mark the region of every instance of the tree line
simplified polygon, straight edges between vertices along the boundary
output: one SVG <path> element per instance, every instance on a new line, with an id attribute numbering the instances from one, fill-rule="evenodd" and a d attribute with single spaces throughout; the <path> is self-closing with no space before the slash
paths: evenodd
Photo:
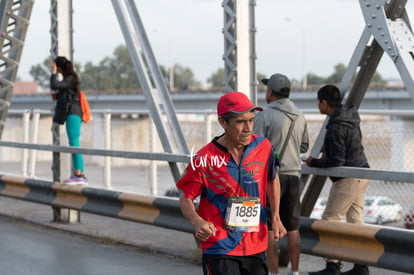
<path id="1" fill-rule="evenodd" d="M 135 90 L 140 88 L 139 82 L 132 63 L 127 47 L 123 44 L 115 48 L 112 56 L 104 58 L 96 65 L 91 62 L 86 62 L 83 66 L 79 63 L 74 63 L 75 68 L 81 80 L 81 88 L 84 90 Z M 201 82 L 196 79 L 192 70 L 179 64 L 174 64 L 172 67 L 168 68 L 160 64 L 160 69 L 168 87 L 178 90 L 182 90 L 201 89 Z M 50 89 L 50 71 L 51 57 L 47 57 L 42 64 L 37 64 L 31 67 L 30 74 L 40 87 L 46 90 Z M 334 68 L 334 72 L 326 78 L 312 73 L 307 73 L 307 85 L 319 85 L 329 83 L 340 83 L 346 70 L 346 66 L 342 64 L 337 64 Z M 222 87 L 224 80 L 224 68 L 219 68 L 207 78 L 207 83 L 212 87 Z M 382 85 L 387 84 L 379 73 L 375 73 L 371 84 Z M 267 77 L 265 74 L 257 73 L 257 79 L 262 79 Z M 292 79 L 292 84 L 300 86 L 300 80 Z M 171 74 L 174 80 L 169 84 Z"/>

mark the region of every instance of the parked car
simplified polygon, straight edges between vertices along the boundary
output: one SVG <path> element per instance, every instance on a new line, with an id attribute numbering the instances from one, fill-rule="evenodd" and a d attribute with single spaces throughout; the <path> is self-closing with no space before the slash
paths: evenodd
<path id="1" fill-rule="evenodd" d="M 388 197 L 384 196 L 365 196 L 364 217 L 364 222 L 374 224 L 382 224 L 385 222 L 391 222 L 400 221 L 402 218 L 402 206 L 394 201 Z"/>
<path id="2" fill-rule="evenodd" d="M 317 219 L 321 219 L 323 213 L 325 209 L 327 202 L 327 198 L 321 197 L 322 198 L 318 198 L 313 209 L 311 213 L 310 218 Z"/>
<path id="3" fill-rule="evenodd" d="M 412 206 L 408 211 L 405 216 L 404 219 L 404 226 L 409 229 L 414 229 L 414 206 Z"/>

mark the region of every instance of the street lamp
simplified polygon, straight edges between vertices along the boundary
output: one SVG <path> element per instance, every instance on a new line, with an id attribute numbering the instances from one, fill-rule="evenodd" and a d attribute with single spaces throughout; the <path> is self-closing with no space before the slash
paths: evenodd
<path id="1" fill-rule="evenodd" d="M 301 33 L 302 39 L 302 72 L 303 76 L 302 83 L 302 88 L 305 90 L 307 87 L 307 83 L 306 64 L 305 52 L 306 48 L 306 39 L 305 35 L 306 35 L 305 31 L 301 26 L 297 24 L 289 18 L 285 18 L 286 21 L 291 23 L 291 24 L 297 28 L 298 28 Z"/>

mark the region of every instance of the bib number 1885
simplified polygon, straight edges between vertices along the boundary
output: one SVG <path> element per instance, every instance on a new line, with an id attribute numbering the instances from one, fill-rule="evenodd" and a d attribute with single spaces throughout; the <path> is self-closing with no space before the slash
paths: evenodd
<path id="1" fill-rule="evenodd" d="M 260 212 L 261 206 L 259 197 L 230 197 L 228 202 L 226 216 L 226 224 L 227 228 L 232 231 L 249 232 L 256 232 L 259 230 L 260 216 Z"/>
<path id="2" fill-rule="evenodd" d="M 236 212 L 236 216 L 243 218 L 244 217 L 255 217 L 258 215 L 259 207 L 258 205 L 252 206 L 247 206 L 243 205 L 241 206 L 236 206 L 235 208 Z"/>

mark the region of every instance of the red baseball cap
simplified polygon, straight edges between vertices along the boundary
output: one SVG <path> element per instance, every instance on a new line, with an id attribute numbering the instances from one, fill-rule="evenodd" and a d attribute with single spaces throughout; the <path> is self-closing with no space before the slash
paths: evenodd
<path id="1" fill-rule="evenodd" d="M 218 116 L 224 115 L 225 114 L 229 112 L 239 113 L 240 114 L 245 113 L 249 111 L 256 110 L 260 111 L 264 110 L 260 107 L 253 105 L 247 96 L 243 93 L 235 91 L 231 92 L 229 92 L 222 96 L 220 98 L 217 105 L 217 112 Z"/>

